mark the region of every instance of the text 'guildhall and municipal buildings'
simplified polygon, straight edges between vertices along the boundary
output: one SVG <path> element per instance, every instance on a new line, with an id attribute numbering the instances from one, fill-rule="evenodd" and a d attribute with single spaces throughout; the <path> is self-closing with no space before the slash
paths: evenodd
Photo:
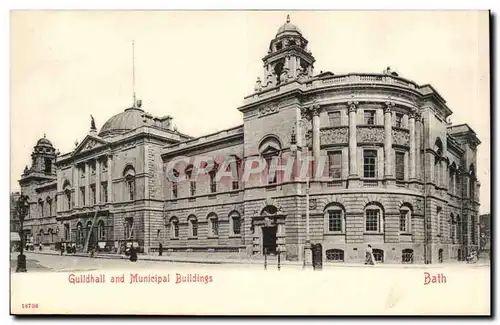
<path id="1" fill-rule="evenodd" d="M 425 263 L 425 255 L 432 262 L 461 259 L 478 244 L 479 183 L 477 179 L 477 147 L 480 142 L 468 124 L 450 125 L 447 121 L 452 112 L 431 85 L 420 85 L 399 76 L 388 68 L 381 74 L 360 73 L 339 75 L 329 72 L 314 74 L 313 68 L 315 60 L 300 29 L 288 20 L 279 29 L 263 59 L 263 77 L 257 79 L 254 93 L 244 98 L 244 104 L 239 108 L 244 124 L 196 139 L 173 129 L 171 116 L 156 117 L 144 111 L 139 101 L 110 119 L 98 131 L 93 122 L 88 134 L 72 152 L 59 154 L 47 138 L 40 139 L 33 150 L 31 167 L 24 170 L 20 183 L 23 192 L 29 196 L 29 212 L 24 225 L 27 240 L 57 249 L 61 242 L 75 244 L 78 252 L 98 245 L 101 250 L 115 252 L 132 242 L 145 252 L 156 252 L 160 242 L 168 254 L 223 256 L 232 255 L 259 258 L 265 253 L 279 253 L 288 260 L 302 260 L 305 242 L 321 243 L 325 262 L 362 262 L 367 244 L 371 244 L 377 261 L 400 263 Z M 324 162 L 324 172 L 316 172 L 320 163 L 312 163 L 305 178 L 295 171 L 291 179 L 285 179 L 281 170 L 273 172 L 267 164 L 265 168 L 270 177 L 243 179 L 245 160 L 259 156 L 267 162 L 277 157 L 282 161 L 299 161 L 305 157 Z M 216 162 L 208 173 L 193 176 L 197 167 L 188 159 L 180 160 L 172 171 L 168 166 L 179 157 L 200 157 L 214 157 Z M 214 175 L 229 156 L 237 162 L 236 178 L 217 179 Z M 182 177 L 182 182 L 171 181 L 169 173 Z M 307 183 L 309 199 L 306 203 Z"/>

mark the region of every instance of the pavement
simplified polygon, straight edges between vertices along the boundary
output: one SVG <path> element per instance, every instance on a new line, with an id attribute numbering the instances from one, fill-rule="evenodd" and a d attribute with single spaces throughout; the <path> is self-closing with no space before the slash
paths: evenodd
<path id="1" fill-rule="evenodd" d="M 138 258 L 139 262 L 148 262 L 144 265 L 153 265 L 166 264 L 171 266 L 172 264 L 190 266 L 197 265 L 198 268 L 201 265 L 218 267 L 234 265 L 250 266 L 264 268 L 264 259 L 260 259 L 238 258 L 234 257 L 230 258 L 190 256 L 176 256 L 167 254 L 163 256 L 143 254 L 139 254 Z M 99 269 L 99 265 L 106 267 L 115 263 L 106 263 L 105 260 L 113 260 L 117 262 L 131 263 L 126 255 L 112 254 L 96 254 L 91 258 L 89 253 L 64 254 L 62 257 L 60 251 L 46 250 L 40 251 L 34 251 L 26 252 L 28 262 L 39 268 L 44 266 L 38 262 L 44 256 L 52 256 L 55 261 L 64 260 L 72 261 L 77 260 L 86 265 L 94 265 L 95 269 Z M 378 268 L 417 268 L 426 269 L 430 268 L 469 267 L 489 267 L 489 260 L 480 260 L 474 264 L 468 264 L 464 262 L 448 262 L 437 264 L 409 264 L 379 263 L 374 266 Z M 363 263 L 324 263 L 323 268 L 342 267 L 359 267 L 368 268 L 373 266 L 364 265 Z M 302 267 L 303 261 L 289 261 L 282 259 L 280 263 L 282 267 Z M 270 257 L 267 262 L 268 268 L 277 267 L 277 261 L 276 257 Z M 18 253 L 12 253 L 11 258 L 15 260 Z M 72 266 L 75 267 L 75 262 L 71 262 Z"/>

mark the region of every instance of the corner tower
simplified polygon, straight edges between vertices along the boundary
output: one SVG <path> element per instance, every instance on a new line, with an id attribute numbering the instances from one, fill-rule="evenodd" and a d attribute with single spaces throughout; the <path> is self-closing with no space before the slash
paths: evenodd
<path id="1" fill-rule="evenodd" d="M 279 28 L 275 37 L 270 43 L 268 54 L 262 59 L 264 63 L 264 81 L 257 80 L 256 92 L 266 88 L 271 88 L 296 79 L 305 79 L 313 76 L 313 65 L 315 60 L 311 53 L 307 48 L 308 41 L 303 37 L 300 29 L 295 25 L 290 22 L 290 16 L 288 15 L 285 23 Z"/>

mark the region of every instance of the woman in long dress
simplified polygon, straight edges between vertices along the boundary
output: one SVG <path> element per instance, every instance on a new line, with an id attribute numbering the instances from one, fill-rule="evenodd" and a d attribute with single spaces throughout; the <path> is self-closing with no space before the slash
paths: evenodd
<path id="1" fill-rule="evenodd" d="M 365 251 L 365 265 L 374 265 L 375 263 L 375 262 L 371 245 L 368 245 L 368 246 Z"/>

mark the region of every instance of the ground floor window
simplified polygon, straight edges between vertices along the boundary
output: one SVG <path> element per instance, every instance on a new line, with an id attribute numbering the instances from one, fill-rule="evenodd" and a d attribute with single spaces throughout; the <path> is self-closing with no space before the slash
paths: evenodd
<path id="1" fill-rule="evenodd" d="M 376 262 L 384 262 L 384 251 L 380 249 L 373 249 L 373 255 Z"/>
<path id="2" fill-rule="evenodd" d="M 403 249 L 402 254 L 402 263 L 409 264 L 413 264 L 413 255 L 414 253 L 412 249 Z"/>
<path id="3" fill-rule="evenodd" d="M 344 251 L 339 249 L 331 249 L 326 251 L 326 259 L 329 261 L 335 261 L 344 262 Z"/>

